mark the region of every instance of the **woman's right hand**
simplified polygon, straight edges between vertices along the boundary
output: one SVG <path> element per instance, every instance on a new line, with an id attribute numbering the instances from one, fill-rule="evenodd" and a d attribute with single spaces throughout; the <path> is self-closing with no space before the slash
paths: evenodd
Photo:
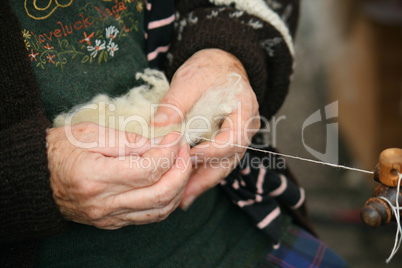
<path id="1" fill-rule="evenodd" d="M 47 134 L 50 182 L 54 198 L 61 212 L 66 219 L 76 222 L 95 226 L 104 229 L 116 229 L 128 225 L 145 224 L 164 220 L 180 204 L 192 167 L 187 144 L 181 145 L 181 137 L 180 133 L 173 132 L 164 137 L 157 146 L 143 136 L 132 133 L 105 128 L 95 124 L 86 122 L 70 126 L 49 129 Z"/>

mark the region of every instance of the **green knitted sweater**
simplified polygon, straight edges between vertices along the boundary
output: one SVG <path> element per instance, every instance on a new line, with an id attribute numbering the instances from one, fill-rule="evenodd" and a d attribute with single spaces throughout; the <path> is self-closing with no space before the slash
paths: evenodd
<path id="1" fill-rule="evenodd" d="M 270 240 L 257 229 L 246 215 L 232 204 L 217 187 L 204 194 L 186 213 L 178 209 L 162 222 L 147 225 L 135 226 L 129 226 L 118 230 L 108 231 L 89 226 L 72 223 L 68 231 L 60 235 L 43 240 L 40 247 L 40 257 L 35 267 L 177 267 L 258 267 L 272 246 Z M 282 232 L 289 226 L 290 222 L 289 218 L 283 217 Z"/>
<path id="2" fill-rule="evenodd" d="M 69 110 L 73 106 L 87 101 L 95 95 L 101 93 L 116 96 L 123 94 L 130 88 L 137 85 L 134 74 L 148 66 L 144 49 L 144 9 L 141 1 L 117 1 L 109 3 L 101 1 L 72 1 L 71 5 L 57 6 L 53 14 L 19 2 L 13 2 L 12 6 L 23 28 L 23 35 L 27 50 L 40 87 L 41 99 L 48 117 L 52 119 L 59 113 Z M 166 220 L 160 223 L 138 226 L 130 226 L 114 231 L 101 230 L 94 227 L 71 223 L 67 233 L 41 240 L 37 267 L 83 267 L 87 266 L 104 267 L 170 267 L 174 266 L 197 267 L 238 266 L 236 267 L 256 266 L 272 246 L 269 240 L 259 232 L 242 211 L 234 207 L 220 190 L 216 188 L 208 192 L 193 205 L 186 213 L 178 209 Z"/>
<path id="3" fill-rule="evenodd" d="M 19 21 L 12 20 L 0 28 L 5 33 L 13 33 L 15 37 L 2 41 L 1 48 L 9 47 L 10 53 L 1 55 L 5 68 L 1 69 L 1 76 L 4 82 L 4 93 L 12 101 L 3 101 L 7 110 L 14 109 L 18 116 L 2 121 L 2 141 L 1 162 L 7 164 L 1 169 L 2 205 L 9 204 L 2 214 L 1 246 L 7 256 L 5 263 L 31 263 L 36 247 L 36 241 L 40 241 L 39 254 L 36 265 L 42 267 L 68 266 L 141 267 L 166 266 L 205 267 L 255 267 L 271 248 L 271 243 L 238 208 L 233 205 L 218 187 L 206 192 L 186 213 L 178 209 L 163 222 L 147 225 L 126 227 L 115 231 L 100 230 L 90 226 L 71 223 L 67 231 L 60 233 L 66 224 L 51 201 L 44 145 L 44 130 L 48 123 L 41 113 L 42 105 L 36 100 L 36 88 L 38 83 L 41 98 L 48 120 L 79 103 L 84 103 L 98 93 L 106 93 L 112 96 L 120 95 L 140 83 L 134 79 L 135 72 L 143 70 L 148 64 L 144 49 L 144 0 L 77 0 L 39 1 L 9 1 L 11 6 Z M 292 58 L 285 43 L 279 43 L 276 50 L 278 57 L 267 57 L 257 40 L 278 35 L 275 29 L 248 31 L 249 26 L 230 17 L 232 11 L 224 13 L 227 17 L 211 21 L 207 15 L 214 12 L 208 0 L 194 1 L 178 1 L 183 12 L 199 4 L 196 15 L 200 17 L 199 24 L 190 24 L 182 34 L 181 43 L 190 44 L 185 50 L 179 50 L 180 42 L 173 43 L 173 59 L 167 73 L 170 77 L 174 70 L 195 51 L 207 47 L 227 48 L 241 60 L 249 73 L 250 79 L 260 102 L 266 101 L 260 110 L 269 118 L 282 103 L 288 87 Z M 227 27 L 218 27 L 232 22 L 232 30 L 237 33 L 238 43 L 221 32 Z M 35 73 L 35 79 L 21 57 L 23 47 L 13 45 L 25 42 L 26 55 Z M 21 157 L 26 157 L 27 161 L 17 161 L 23 164 L 25 169 L 9 164 Z M 283 216 L 282 233 L 290 223 L 290 218 Z M 0 15 L 1 21 L 8 21 L 9 12 L 6 5 L 3 9 L 8 12 Z M 271 69 L 272 77 L 268 79 L 265 65 L 277 67 Z M 294 31 L 296 14 L 288 21 Z M 15 34 L 21 25 L 22 39 Z M 7 124 L 16 123 L 16 127 L 8 129 Z M 207 31 L 213 23 L 215 31 Z M 36 193 L 30 189 L 39 189 L 43 191 Z M 18 64 L 13 64 L 14 59 L 20 60 Z M 16 151 L 12 148 L 21 148 L 25 150 Z M 244 20 L 253 17 L 244 15 Z M 36 148 L 24 145 L 35 144 Z"/>

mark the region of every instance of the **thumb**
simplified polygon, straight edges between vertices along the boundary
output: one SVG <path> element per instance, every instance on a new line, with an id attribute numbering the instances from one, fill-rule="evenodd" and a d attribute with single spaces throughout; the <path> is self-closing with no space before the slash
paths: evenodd
<path id="1" fill-rule="evenodd" d="M 201 97 L 202 93 L 193 86 L 190 86 L 189 83 L 181 82 L 173 79 L 169 90 L 158 106 L 158 109 L 154 117 L 151 121 L 153 125 L 158 126 L 165 126 L 171 124 L 177 124 L 181 123 L 184 119 L 186 115 L 191 109 L 200 97 Z"/>
<path id="2" fill-rule="evenodd" d="M 217 185 L 219 183 L 219 179 L 218 181 L 214 179 L 216 176 L 216 170 L 212 169 L 206 169 L 199 172 L 195 172 L 191 177 L 186 186 L 183 198 L 180 204 L 180 208 L 182 208 L 185 212 L 193 204 L 195 200 L 205 192 Z"/>

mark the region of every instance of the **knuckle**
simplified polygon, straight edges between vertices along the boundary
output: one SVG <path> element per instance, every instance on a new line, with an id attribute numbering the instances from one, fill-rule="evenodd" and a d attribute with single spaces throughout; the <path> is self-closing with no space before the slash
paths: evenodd
<path id="1" fill-rule="evenodd" d="M 93 224 L 93 225 L 98 228 L 101 229 L 107 229 L 108 226 L 106 222 L 104 221 L 100 221 Z"/>
<path id="2" fill-rule="evenodd" d="M 160 177 L 159 176 L 155 171 L 151 171 L 153 172 L 150 172 L 149 178 L 149 182 L 152 184 L 154 184 L 158 182 Z"/>
<path id="3" fill-rule="evenodd" d="M 158 218 L 156 220 L 159 222 L 164 220 L 174 211 L 175 207 L 172 205 L 168 206 L 167 206 L 160 209 L 158 214 Z"/>
<path id="4" fill-rule="evenodd" d="M 168 208 L 171 203 L 172 199 L 172 191 L 167 189 L 163 189 L 162 191 L 158 192 L 156 197 L 157 203 L 157 207 L 164 209 Z"/>
<path id="5" fill-rule="evenodd" d="M 158 173 L 158 172 L 155 171 L 154 168 L 150 167 L 145 170 L 145 174 L 147 181 L 150 184 L 148 185 L 152 185 L 158 182 L 160 177 Z"/>
<path id="6" fill-rule="evenodd" d="M 85 180 L 79 180 L 77 183 L 77 192 L 81 197 L 85 197 L 90 198 L 94 196 L 95 196 L 101 192 L 101 188 L 102 188 L 99 184 L 91 181 Z"/>
<path id="7" fill-rule="evenodd" d="M 70 171 L 69 177 L 66 178 L 65 183 L 64 183 L 66 188 L 70 188 L 75 191 L 80 192 L 81 185 L 82 183 L 80 179 L 81 177 L 81 173 L 79 168 L 72 168 Z"/>
<path id="8" fill-rule="evenodd" d="M 119 229 L 121 227 L 117 225 L 110 219 L 104 219 L 106 220 L 101 220 L 94 223 L 94 226 L 100 229 L 113 230 Z"/>
<path id="9" fill-rule="evenodd" d="M 172 94 L 169 94 L 164 97 L 164 103 L 166 103 L 176 108 L 181 111 L 183 111 L 183 107 L 177 96 L 176 96 Z"/>
<path id="10" fill-rule="evenodd" d="M 154 183 L 158 182 L 163 174 L 168 170 L 167 166 L 167 164 L 165 168 L 164 165 L 156 165 L 152 167 L 152 169 L 151 174 L 153 183 Z M 170 165 L 169 166 L 170 168 Z"/>
<path id="11" fill-rule="evenodd" d="M 177 71 L 176 71 L 173 77 L 173 79 L 191 79 L 197 74 L 196 70 L 197 69 L 193 67 L 193 65 L 184 63 Z"/>
<path id="12" fill-rule="evenodd" d="M 161 222 L 166 219 L 167 219 L 169 215 L 167 214 L 163 215 L 159 215 L 161 216 L 155 221 L 157 222 Z"/>
<path id="13" fill-rule="evenodd" d="M 91 220 L 97 220 L 101 219 L 104 215 L 104 212 L 102 208 L 96 207 L 89 207 L 86 212 L 86 216 Z M 99 224 L 106 222 L 107 221 L 98 221 L 98 225 Z"/>

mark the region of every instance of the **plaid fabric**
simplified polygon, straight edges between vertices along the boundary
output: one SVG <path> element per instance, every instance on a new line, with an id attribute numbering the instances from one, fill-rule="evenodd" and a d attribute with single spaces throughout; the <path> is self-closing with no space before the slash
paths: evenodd
<path id="1" fill-rule="evenodd" d="M 335 268 L 347 267 L 345 261 L 326 245 L 324 243 L 302 229 L 294 225 L 290 225 L 287 229 L 287 231 L 283 236 L 281 240 L 281 245 L 277 250 L 273 249 L 266 255 L 264 260 L 259 267 L 264 268 L 280 267 L 285 268 L 290 268 L 294 267 L 301 268 L 307 267 L 312 268 L 322 267 Z"/>

